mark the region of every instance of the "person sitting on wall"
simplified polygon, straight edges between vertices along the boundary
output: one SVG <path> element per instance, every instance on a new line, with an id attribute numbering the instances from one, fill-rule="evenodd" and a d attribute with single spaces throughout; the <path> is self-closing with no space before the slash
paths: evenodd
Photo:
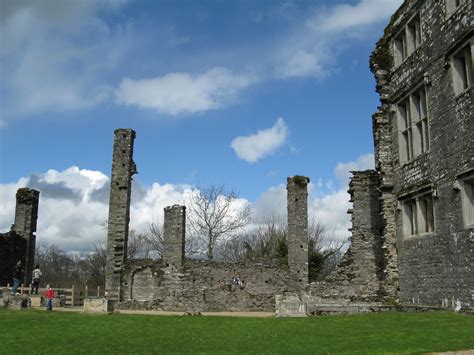
<path id="1" fill-rule="evenodd" d="M 236 276 L 237 287 L 238 285 L 239 287 L 239 288 L 243 289 L 244 287 L 243 281 L 241 277 L 240 272 L 238 272 Z"/>
<path id="2" fill-rule="evenodd" d="M 44 293 L 44 297 L 46 298 L 47 302 L 47 309 L 48 311 L 52 311 L 53 304 L 53 300 L 55 296 L 54 289 L 53 290 L 52 285 L 49 284 L 47 285 L 47 289 Z"/>
<path id="3" fill-rule="evenodd" d="M 13 275 L 13 282 L 12 295 L 16 295 L 17 293 L 18 286 L 20 285 L 20 281 L 22 277 L 23 273 L 23 270 L 21 260 L 18 260 L 18 261 L 15 267 Z"/>

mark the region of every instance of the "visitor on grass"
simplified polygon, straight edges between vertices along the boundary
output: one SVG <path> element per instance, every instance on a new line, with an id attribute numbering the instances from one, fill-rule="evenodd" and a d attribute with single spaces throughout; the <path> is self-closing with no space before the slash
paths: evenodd
<path id="1" fill-rule="evenodd" d="M 39 266 L 40 265 L 36 265 L 32 275 L 32 284 L 31 293 L 32 295 L 34 290 L 35 290 L 35 294 L 38 295 L 38 291 L 40 280 L 42 273 Z"/>
<path id="2" fill-rule="evenodd" d="M 44 295 L 47 301 L 47 309 L 48 311 L 52 311 L 52 306 L 53 300 L 55 296 L 54 289 L 51 287 L 53 286 L 49 284 L 47 285 L 47 289 L 44 294 Z"/>
<path id="3" fill-rule="evenodd" d="M 17 290 L 20 283 L 21 278 L 22 280 L 23 270 L 21 260 L 18 260 L 18 261 L 15 267 L 13 275 L 13 283 L 12 294 L 15 295 L 17 294 Z"/>

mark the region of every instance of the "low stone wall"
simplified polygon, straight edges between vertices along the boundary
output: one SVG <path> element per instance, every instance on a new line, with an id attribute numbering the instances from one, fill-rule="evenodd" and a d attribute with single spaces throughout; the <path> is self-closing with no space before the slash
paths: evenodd
<path id="1" fill-rule="evenodd" d="M 382 302 L 367 302 L 357 301 L 346 298 L 324 298 L 304 293 L 288 293 L 290 294 L 278 295 L 276 298 L 276 317 L 295 317 L 336 314 L 348 314 L 369 313 L 387 311 L 391 311 L 397 309 L 396 307 Z"/>
<path id="2" fill-rule="evenodd" d="M 274 264 L 259 262 L 250 265 L 241 263 L 229 263 L 209 261 L 185 260 L 183 267 L 179 269 L 161 262 L 141 262 L 129 263 L 124 273 L 123 296 L 124 301 L 116 305 L 120 309 L 152 309 L 170 311 L 275 311 L 275 295 L 297 289 L 298 285 L 289 274 L 287 270 Z M 243 283 L 242 287 L 231 286 L 231 278 L 239 272 Z"/>

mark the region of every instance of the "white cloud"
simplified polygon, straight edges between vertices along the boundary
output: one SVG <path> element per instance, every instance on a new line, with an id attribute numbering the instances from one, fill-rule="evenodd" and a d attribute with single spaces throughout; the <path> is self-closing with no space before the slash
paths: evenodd
<path id="1" fill-rule="evenodd" d="M 255 134 L 247 136 L 239 136 L 232 141 L 231 145 L 238 157 L 248 162 L 254 163 L 266 156 L 267 156 L 273 153 L 284 144 L 288 135 L 288 129 L 283 119 L 279 117 L 273 127 L 259 131 Z"/>
<path id="2" fill-rule="evenodd" d="M 403 0 L 362 0 L 354 5 L 346 4 L 337 5 L 325 11 L 320 12 L 313 18 L 308 21 L 310 27 L 327 32 L 337 32 L 355 28 L 356 27 L 371 25 L 384 21 L 392 15 L 401 4 Z"/>
<path id="3" fill-rule="evenodd" d="M 374 169 L 375 160 L 373 153 L 369 153 L 358 157 L 355 161 L 351 161 L 346 163 L 339 162 L 334 170 L 334 174 L 337 178 L 339 182 L 339 187 L 347 186 L 351 175 L 350 172 L 353 171 L 372 169 Z"/>
<path id="4" fill-rule="evenodd" d="M 336 5 L 329 7 L 318 7 L 301 17 L 299 23 L 290 31 L 280 39 L 276 46 L 273 65 L 275 77 L 284 79 L 293 78 L 324 78 L 337 68 L 339 54 L 348 44 L 348 35 L 352 37 L 352 41 L 355 37 L 366 39 L 373 27 L 388 19 L 401 4 L 403 0 L 361 0 L 354 5 L 346 4 Z"/>
<path id="5" fill-rule="evenodd" d="M 254 81 L 250 76 L 234 74 L 226 68 L 214 67 L 206 72 L 195 76 L 184 72 L 170 73 L 157 78 L 136 80 L 124 78 L 116 92 L 118 103 L 135 106 L 145 109 L 152 109 L 164 114 L 177 115 L 190 114 L 219 108 L 231 102 L 240 90 L 250 85 Z"/>
<path id="6" fill-rule="evenodd" d="M 101 172 L 83 169 L 73 166 L 63 171 L 49 170 L 45 173 L 19 179 L 16 183 L 0 184 L 0 231 L 7 231 L 14 221 L 15 195 L 19 187 L 31 187 L 40 190 L 40 197 L 37 236 L 37 240 L 55 244 L 67 251 L 91 251 L 97 242 L 106 240 L 106 231 L 104 225 L 108 216 L 108 200 L 109 178 Z M 189 185 L 178 185 L 154 183 L 150 186 L 143 186 L 135 181 L 132 192 L 130 228 L 139 231 L 146 231 L 149 222 L 163 223 L 163 208 L 175 204 L 185 204 L 197 190 Z M 324 227 L 330 239 L 345 241 L 349 235 L 350 219 L 346 212 L 350 207 L 347 185 L 340 186 L 339 190 L 328 189 L 323 193 L 318 193 L 325 185 L 319 180 L 316 185 L 310 184 L 308 201 L 309 215 Z M 254 218 L 254 223 L 258 224 L 271 216 L 286 220 L 287 211 L 286 196 L 287 192 L 284 183 L 266 190 L 253 204 L 241 197 L 233 207 L 236 213 L 250 204 Z M 371 156 L 367 154 L 350 163 L 340 163 L 334 171 L 338 178 L 345 179 L 348 171 L 356 168 L 367 169 Z"/>
<path id="7" fill-rule="evenodd" d="M 112 28 L 101 19 L 99 13 L 114 11 L 124 3 L 101 0 L 81 1 L 60 1 L 56 0 L 34 1 L 25 0 L 2 2 L 2 14 L 0 18 L 0 31 L 2 35 L 2 49 L 1 53 L 3 80 L 2 100 L 4 104 L 2 114 L 4 120 L 10 120 L 17 116 L 34 112 L 74 110 L 93 106 L 107 99 L 111 92 L 111 87 L 104 83 L 104 76 L 111 68 L 115 67 L 127 43 L 127 29 L 119 26 Z"/>

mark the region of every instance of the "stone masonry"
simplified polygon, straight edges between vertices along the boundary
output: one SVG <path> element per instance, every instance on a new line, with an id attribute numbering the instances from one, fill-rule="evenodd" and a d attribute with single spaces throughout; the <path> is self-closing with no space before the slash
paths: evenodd
<path id="1" fill-rule="evenodd" d="M 288 177 L 287 182 L 288 234 L 288 264 L 290 273 L 299 284 L 301 288 L 305 287 L 308 282 L 308 227 L 307 186 L 309 182 L 309 178 L 302 176 Z"/>
<path id="2" fill-rule="evenodd" d="M 31 283 L 31 278 L 34 265 L 36 238 L 35 234 L 37 225 L 39 198 L 40 192 L 36 190 L 27 188 L 21 188 L 17 190 L 16 197 L 15 222 L 9 232 L 0 235 L 0 285 L 5 285 L 12 282 L 12 273 L 18 260 L 22 261 L 24 272 L 22 283 L 27 284 Z"/>
<path id="3" fill-rule="evenodd" d="M 398 285 L 400 303 L 453 308 L 472 308 L 474 304 L 474 246 L 473 199 L 469 197 L 473 190 L 474 165 L 473 64 L 474 4 L 472 0 L 459 1 L 445 0 L 413 0 L 404 2 L 392 18 L 371 57 L 371 68 L 375 75 L 381 105 L 373 117 L 376 168 L 381 177 L 381 210 L 383 222 L 382 238 L 385 257 L 385 292 L 394 295 Z"/>
<path id="4" fill-rule="evenodd" d="M 127 245 L 129 228 L 130 206 L 132 175 L 136 173 L 136 166 L 133 160 L 133 147 L 135 136 L 135 131 L 128 129 L 118 129 L 113 133 L 115 134 L 113 151 L 113 157 L 108 220 L 107 249 L 106 276 L 106 283 L 105 288 L 110 300 L 120 300 L 122 268 L 127 256 Z"/>
<path id="5" fill-rule="evenodd" d="M 186 206 L 175 205 L 164 208 L 164 252 L 163 259 L 165 264 L 176 269 L 181 269 L 184 263 L 185 241 L 185 237 L 186 215 L 185 216 Z"/>

